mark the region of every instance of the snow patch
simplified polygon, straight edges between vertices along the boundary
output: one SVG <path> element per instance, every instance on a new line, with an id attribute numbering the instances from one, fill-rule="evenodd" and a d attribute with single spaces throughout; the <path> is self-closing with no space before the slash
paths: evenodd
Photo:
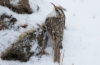
<path id="1" fill-rule="evenodd" d="M 19 5 L 20 0 L 10 0 L 10 4 L 14 5 L 15 6 Z"/>

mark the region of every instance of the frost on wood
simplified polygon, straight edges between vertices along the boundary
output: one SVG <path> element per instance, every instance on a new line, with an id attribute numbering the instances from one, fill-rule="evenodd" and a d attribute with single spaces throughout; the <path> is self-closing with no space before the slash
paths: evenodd
<path id="1" fill-rule="evenodd" d="M 0 30 L 8 29 L 7 28 L 7 27 L 1 19 L 0 21 Z"/>
<path id="2" fill-rule="evenodd" d="M 38 56 L 42 55 L 40 56 L 42 56 L 44 52 L 44 49 L 46 48 L 41 49 L 44 45 L 40 42 L 43 42 L 43 37 L 39 35 L 43 35 L 40 33 L 44 33 L 42 32 L 44 31 L 34 30 L 34 28 L 31 29 L 25 32 L 23 32 L 15 42 L 3 52 L 1 53 L 0 58 L 4 60 L 19 60 L 23 62 L 25 62 L 29 60 L 31 56 L 35 56 L 33 55 Z M 30 47 L 35 47 L 33 45 L 37 44 L 35 43 L 38 39 L 38 46 L 33 50 L 35 51 L 30 51 L 33 49 Z M 47 42 L 46 40 L 45 44 Z M 46 39 L 47 41 L 47 38 Z"/>
<path id="3" fill-rule="evenodd" d="M 10 0 L 10 4 L 14 5 L 15 6 L 19 5 L 19 1 L 21 0 Z"/>
<path id="4" fill-rule="evenodd" d="M 23 33 L 19 36 L 18 40 L 17 40 L 8 48 L 3 52 L 2 51 L 1 58 L 1 59 L 6 60 L 14 60 L 27 61 L 34 53 L 35 52 L 30 52 L 32 46 L 31 42 L 35 41 L 36 37 L 34 29 L 30 29 L 32 30 L 29 30 Z"/>
<path id="5" fill-rule="evenodd" d="M 20 1 L 19 0 L 0 0 L 0 5 L 8 7 L 10 9 L 13 11 L 21 14 L 24 14 L 24 13 L 31 14 L 33 12 L 32 9 L 30 8 L 30 5 L 29 5 L 29 0 L 20 0 Z M 13 1 L 14 1 L 14 2 Z M 13 2 L 13 3 L 12 3 Z"/>

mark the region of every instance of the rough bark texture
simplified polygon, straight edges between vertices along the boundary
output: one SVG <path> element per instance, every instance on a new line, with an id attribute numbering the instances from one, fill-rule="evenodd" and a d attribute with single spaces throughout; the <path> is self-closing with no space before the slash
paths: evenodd
<path id="1" fill-rule="evenodd" d="M 8 28 L 1 19 L 0 21 L 0 30 L 3 30 Z"/>
<path id="2" fill-rule="evenodd" d="M 8 48 L 3 52 L 2 51 L 1 58 L 1 59 L 6 60 L 17 60 L 24 61 L 24 62 L 28 60 L 29 60 L 29 59 L 34 53 L 35 52 L 30 52 L 32 46 L 31 41 L 32 43 L 34 39 L 35 41 L 36 37 L 34 29 L 30 29 L 32 30 L 28 30 L 28 31 L 23 33 L 19 36 L 18 41 L 17 39 L 15 43 L 14 43 Z"/>
<path id="3" fill-rule="evenodd" d="M 40 35 L 39 33 L 37 38 L 39 47 L 43 49 L 40 49 L 40 52 L 36 55 L 41 57 L 44 53 L 45 54 L 49 55 L 49 53 L 45 51 L 46 46 L 47 48 L 48 37 L 46 33 L 47 33 L 45 27 L 45 25 L 42 25 L 39 29 L 41 30 L 42 29 L 41 33 L 40 31 Z"/>
<path id="4" fill-rule="evenodd" d="M 23 13 L 31 14 L 32 13 L 32 9 L 31 9 L 29 4 L 29 0 L 20 0 L 18 4 L 20 5 L 16 6 L 15 6 L 11 4 L 10 5 L 10 0 L 0 0 L 0 5 L 5 6 L 12 10 L 12 11 L 16 12 L 20 14 L 25 14 Z"/>
<path id="5" fill-rule="evenodd" d="M 37 30 L 32 29 L 30 30 L 29 30 L 23 33 L 19 36 L 18 40 L 15 41 L 17 42 L 15 42 L 3 52 L 2 53 L 0 57 L 1 59 L 6 60 L 18 60 L 24 62 L 28 61 L 31 56 L 35 54 L 35 55 L 39 56 L 43 56 L 41 55 L 45 54 L 45 51 L 44 51 L 46 47 L 48 39 L 47 37 L 43 39 L 43 37 L 46 37 L 42 35 L 44 35 L 44 31 L 40 31 L 40 32 Z M 31 48 L 34 43 L 34 41 L 35 41 L 38 40 L 38 45 L 39 45 L 36 50 L 38 49 L 40 51 L 38 53 L 32 52 L 30 52 Z M 39 34 L 36 34 L 36 32 L 39 32 Z M 37 36 L 39 37 L 36 37 Z"/>

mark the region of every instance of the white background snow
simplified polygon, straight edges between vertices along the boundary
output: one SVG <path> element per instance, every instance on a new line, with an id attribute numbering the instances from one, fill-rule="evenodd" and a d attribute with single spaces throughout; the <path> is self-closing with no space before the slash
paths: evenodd
<path id="1" fill-rule="evenodd" d="M 25 15 L 30 19 L 28 20 L 39 22 L 37 23 L 42 23 L 39 21 L 43 21 L 48 13 L 50 12 L 50 8 L 52 11 L 52 6 L 50 6 L 49 2 L 52 2 L 57 5 L 60 5 L 67 9 L 67 11 L 65 11 L 66 17 L 66 29 L 64 31 L 63 48 L 64 47 L 61 51 L 62 56 L 63 55 L 64 52 L 64 58 L 62 63 L 62 57 L 61 58 L 61 65 L 100 65 L 100 12 L 100 0 L 30 0 L 31 6 L 31 7 L 34 6 L 33 2 L 36 1 L 37 1 L 37 3 L 35 2 L 37 4 L 40 6 L 41 6 L 41 11 L 40 11 L 29 16 L 30 15 Z M 58 64 L 53 62 L 52 54 L 48 56 L 44 55 L 41 59 L 37 59 L 39 58 L 33 56 L 28 62 L 11 61 L 4 61 L 0 59 L 0 65 L 58 65 Z M 46 50 L 51 51 L 53 50 L 49 48 Z M 1 12 L 2 8 L 0 5 L 0 10 Z M 0 42 L 2 42 L 1 37 L 0 38 Z M 20 16 L 19 18 L 18 18 L 20 22 Z M 2 34 L 0 31 L 0 35 Z M 14 13 L 15 15 L 17 14 L 15 13 Z M 22 17 L 22 15 L 18 15 L 21 16 Z M 25 20 L 24 19 L 24 18 L 21 19 Z M 7 10 L 9 11 L 8 8 Z M 36 15 L 38 16 L 35 16 Z M 35 17 L 37 18 L 34 18 Z"/>

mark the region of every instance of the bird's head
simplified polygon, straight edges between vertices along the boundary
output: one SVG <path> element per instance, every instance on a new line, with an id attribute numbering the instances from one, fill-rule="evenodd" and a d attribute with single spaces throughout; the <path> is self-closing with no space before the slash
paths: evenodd
<path id="1" fill-rule="evenodd" d="M 51 3 L 54 7 L 55 9 L 59 8 L 63 10 L 63 11 L 67 11 L 66 10 L 65 8 L 61 6 L 58 6 L 54 5 L 51 1 Z"/>

